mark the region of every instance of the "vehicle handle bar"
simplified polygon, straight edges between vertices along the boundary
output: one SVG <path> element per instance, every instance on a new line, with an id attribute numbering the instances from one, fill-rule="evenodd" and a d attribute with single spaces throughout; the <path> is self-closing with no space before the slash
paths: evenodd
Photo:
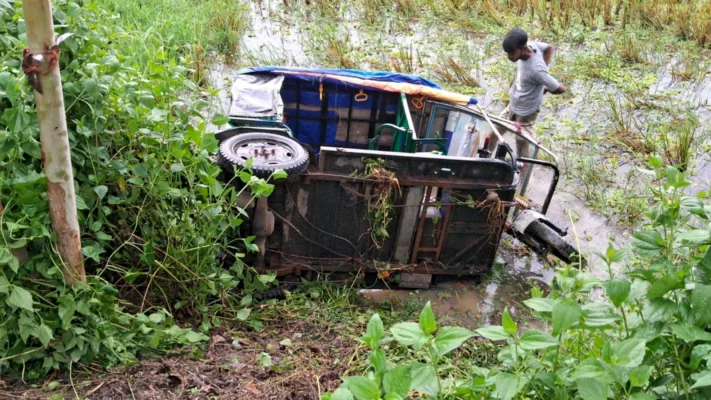
<path id="1" fill-rule="evenodd" d="M 529 158 L 519 157 L 518 161 L 525 163 L 528 163 L 538 165 L 552 169 L 554 174 L 547 194 L 544 203 L 542 207 L 542 214 L 546 214 L 557 186 L 560 176 L 560 172 L 556 164 L 549 162 L 541 160 L 533 159 Z"/>

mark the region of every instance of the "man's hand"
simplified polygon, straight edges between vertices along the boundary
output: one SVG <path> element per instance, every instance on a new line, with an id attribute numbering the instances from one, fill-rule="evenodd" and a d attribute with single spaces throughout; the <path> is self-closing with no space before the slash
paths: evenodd
<path id="1" fill-rule="evenodd" d="M 556 90 L 552 91 L 550 91 L 551 94 L 556 95 L 562 94 L 566 92 L 567 88 L 562 84 L 560 84 L 558 88 Z"/>

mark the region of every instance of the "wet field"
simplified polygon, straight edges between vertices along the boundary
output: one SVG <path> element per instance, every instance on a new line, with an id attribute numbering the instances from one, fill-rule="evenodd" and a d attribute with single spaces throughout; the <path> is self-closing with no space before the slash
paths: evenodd
<path id="1" fill-rule="evenodd" d="M 556 47 L 550 71 L 570 89 L 564 96 L 546 96 L 536 128 L 536 137 L 556 154 L 562 175 L 548 213 L 550 220 L 569 231 L 567 238 L 589 256 L 593 267 L 597 261 L 596 252 L 604 252 L 608 245 L 626 246 L 629 236 L 640 223 L 647 206 L 649 177 L 639 172 L 650 154 L 674 153 L 667 144 L 678 140 L 675 126 L 693 117 L 693 142 L 688 153 L 693 185 L 687 190 L 693 195 L 709 190 L 711 179 L 711 162 L 708 124 L 711 120 L 711 64 L 699 53 L 666 37 L 654 38 L 645 31 L 620 34 L 602 31 L 553 33 L 531 27 L 533 38 L 547 41 Z M 450 90 L 474 95 L 486 111 L 497 114 L 505 107 L 505 95 L 516 70 L 500 49 L 500 41 L 507 28 L 493 25 L 490 29 L 465 29 L 454 24 L 445 24 L 425 11 L 414 19 L 387 13 L 369 21 L 346 3 L 328 10 L 298 3 L 287 6 L 277 1 L 261 1 L 251 5 L 251 26 L 242 42 L 240 64 L 219 64 L 210 70 L 210 83 L 221 90 L 222 109 L 228 110 L 230 81 L 239 68 L 262 65 L 350 68 L 372 70 L 392 70 L 424 76 Z M 485 279 L 483 284 L 471 281 L 441 283 L 426 291 L 362 289 L 362 297 L 377 302 L 433 301 L 434 310 L 472 326 L 493 323 L 505 306 L 516 313 L 518 298 L 527 298 L 531 284 L 550 284 L 556 261 L 537 257 L 514 239 L 505 236 L 495 267 L 499 272 Z M 535 167 L 526 195 L 537 204 L 542 204 L 551 174 Z"/>

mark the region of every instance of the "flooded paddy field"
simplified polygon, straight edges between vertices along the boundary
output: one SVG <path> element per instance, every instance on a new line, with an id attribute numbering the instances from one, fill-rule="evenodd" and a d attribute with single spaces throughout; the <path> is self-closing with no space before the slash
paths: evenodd
<path id="1" fill-rule="evenodd" d="M 263 65 L 343 68 L 398 71 L 427 77 L 447 89 L 475 96 L 486 111 L 497 115 L 505 107 L 508 88 L 515 75 L 515 65 L 507 60 L 501 48 L 501 39 L 510 26 L 521 26 L 529 31 L 530 39 L 546 41 L 556 47 L 550 72 L 570 89 L 564 96 L 546 96 L 536 127 L 536 137 L 557 155 L 562 175 L 548 214 L 553 222 L 568 229 L 568 239 L 590 257 L 592 266 L 599 261 L 596 252 L 604 252 L 610 243 L 617 247 L 627 246 L 630 234 L 639 226 L 648 207 L 650 177 L 640 172 L 650 154 L 659 154 L 671 164 L 687 163 L 692 183 L 687 193 L 704 195 L 711 187 L 711 106 L 711 64 L 708 51 L 668 34 L 642 29 L 623 31 L 614 30 L 548 29 L 527 18 L 510 18 L 499 23 L 472 23 L 465 17 L 444 16 L 435 8 L 422 7 L 407 14 L 386 7 L 371 17 L 360 3 L 341 2 L 317 3 L 263 1 L 250 4 L 250 25 L 242 39 L 239 61 L 213 66 L 209 72 L 211 85 L 221 89 L 222 108 L 227 111 L 231 79 L 240 68 Z M 477 314 L 482 322 L 508 305 L 508 300 L 492 305 L 492 299 L 512 288 L 500 289 L 497 282 L 481 285 L 463 281 L 463 287 L 475 286 L 464 302 L 452 294 L 456 292 L 449 282 L 421 292 L 364 289 L 363 296 L 376 301 L 403 301 L 408 298 L 437 298 L 443 312 Z M 556 261 L 536 256 L 512 238 L 505 235 L 495 269 L 499 268 L 507 281 L 518 282 L 517 290 L 523 298 L 529 295 L 525 282 L 535 281 L 550 284 Z M 551 174 L 535 166 L 526 196 L 541 205 Z M 684 135 L 692 137 L 687 153 L 680 160 L 678 144 Z"/>

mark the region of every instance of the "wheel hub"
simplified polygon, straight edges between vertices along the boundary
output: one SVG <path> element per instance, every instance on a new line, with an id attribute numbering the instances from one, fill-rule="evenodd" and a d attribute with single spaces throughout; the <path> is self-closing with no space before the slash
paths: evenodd
<path id="1" fill-rule="evenodd" d="M 246 160 L 252 157 L 255 163 L 263 165 L 276 165 L 289 162 L 295 159 L 296 155 L 296 151 L 287 144 L 274 141 L 255 140 L 245 143 L 237 143 L 232 151 L 239 157 Z"/>

